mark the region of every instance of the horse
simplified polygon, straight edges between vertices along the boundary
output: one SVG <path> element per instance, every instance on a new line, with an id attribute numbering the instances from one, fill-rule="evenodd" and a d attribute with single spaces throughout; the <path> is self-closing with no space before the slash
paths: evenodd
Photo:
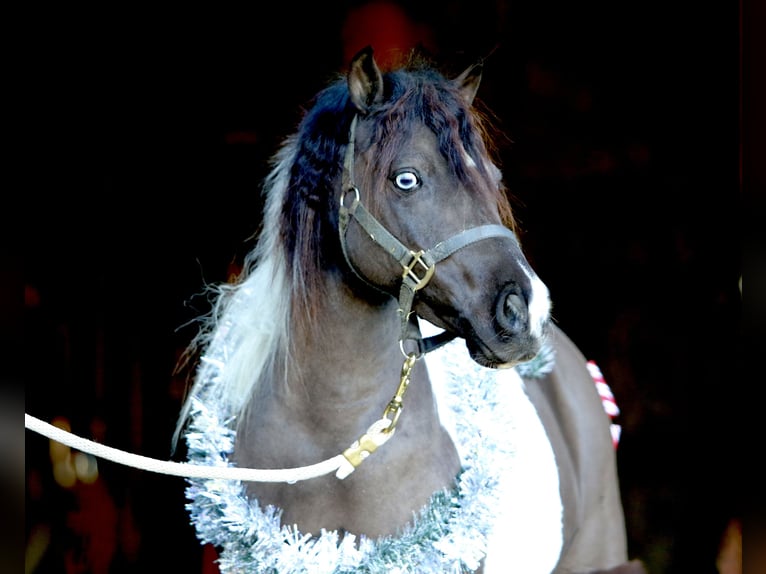
<path id="1" fill-rule="evenodd" d="M 193 382 L 178 419 L 176 437 L 185 436 L 191 463 L 262 469 L 300 469 L 343 455 L 337 473 L 270 481 L 189 479 L 187 506 L 199 540 L 217 547 L 221 572 L 541 572 L 633 571 L 627 556 L 626 533 L 610 426 L 582 353 L 552 320 L 550 292 L 525 258 L 493 145 L 491 121 L 475 100 L 484 66 L 481 60 L 454 76 L 443 73 L 423 55 L 383 73 L 370 46 L 356 54 L 346 71 L 314 96 L 297 127 L 274 155 L 262 189 L 265 199 L 261 230 L 237 280 L 215 286 L 212 307 L 189 348 L 198 354 Z"/>

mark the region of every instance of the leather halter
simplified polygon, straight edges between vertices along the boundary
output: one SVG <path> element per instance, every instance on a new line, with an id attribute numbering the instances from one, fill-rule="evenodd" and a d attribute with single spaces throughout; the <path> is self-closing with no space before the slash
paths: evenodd
<path id="1" fill-rule="evenodd" d="M 354 145 L 357 116 L 355 115 L 349 128 L 349 141 L 345 152 L 339 210 L 339 231 L 341 247 L 347 263 L 352 271 L 366 283 L 380 290 L 355 269 L 348 255 L 346 243 L 346 234 L 350 220 L 354 218 L 370 237 L 375 242 L 394 258 L 403 267 L 402 280 L 398 299 L 401 324 L 400 344 L 403 353 L 408 356 L 403 347 L 405 340 L 413 341 L 417 347 L 418 356 L 440 347 L 456 337 L 457 335 L 446 332 L 424 339 L 414 318 L 411 309 L 416 291 L 425 287 L 435 272 L 435 265 L 463 247 L 488 238 L 497 237 L 511 238 L 518 246 L 518 241 L 514 233 L 503 225 L 495 224 L 482 225 L 464 230 L 426 250 L 413 251 L 405 246 L 384 227 L 361 203 L 360 193 L 354 182 Z M 348 195 L 354 195 L 349 205 L 345 205 L 345 200 Z"/>

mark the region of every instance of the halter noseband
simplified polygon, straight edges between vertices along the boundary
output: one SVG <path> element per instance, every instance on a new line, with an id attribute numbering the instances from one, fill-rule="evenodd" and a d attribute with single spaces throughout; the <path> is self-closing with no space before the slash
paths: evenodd
<path id="1" fill-rule="evenodd" d="M 435 272 L 435 265 L 465 246 L 492 237 L 507 237 L 518 243 L 515 234 L 506 227 L 496 224 L 487 224 L 464 230 L 426 250 L 413 251 L 405 246 L 384 227 L 361 203 L 359 190 L 354 183 L 354 145 L 357 116 L 355 115 L 349 128 L 349 141 L 345 152 L 339 210 L 339 227 L 340 241 L 343 253 L 349 267 L 359 278 L 376 288 L 355 269 L 348 256 L 345 236 L 352 216 L 372 239 L 394 258 L 403 267 L 402 280 L 399 292 L 398 307 L 401 323 L 400 345 L 403 353 L 408 356 L 403 347 L 405 340 L 414 341 L 417 346 L 417 357 L 441 346 L 453 339 L 456 335 L 445 332 L 423 339 L 415 320 L 411 320 L 412 308 L 415 292 L 426 286 Z M 345 206 L 345 198 L 352 193 L 353 198 L 349 206 Z"/>

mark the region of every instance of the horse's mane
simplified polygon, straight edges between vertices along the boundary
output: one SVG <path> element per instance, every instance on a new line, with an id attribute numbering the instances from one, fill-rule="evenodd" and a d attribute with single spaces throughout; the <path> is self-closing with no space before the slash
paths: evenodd
<path id="1" fill-rule="evenodd" d="M 186 352 L 201 357 L 194 382 L 177 424 L 176 439 L 189 415 L 190 400 L 204 385 L 206 401 L 218 403 L 225 411 L 237 415 L 247 406 L 261 381 L 290 367 L 290 332 L 297 324 L 309 329 L 321 300 L 323 271 L 343 266 L 337 231 L 337 201 L 348 130 L 356 110 L 350 102 L 346 78 L 340 76 L 314 97 L 295 133 L 286 139 L 271 161 L 272 170 L 264 181 L 265 208 L 261 231 L 255 248 L 246 256 L 243 271 L 234 283 L 211 287 L 214 294 L 212 310 L 203 320 L 201 329 Z M 385 172 L 415 123 L 423 123 L 436 133 L 440 152 L 447 158 L 456 177 L 466 184 L 473 178 L 485 179 L 477 188 L 493 194 L 504 223 L 515 228 L 506 191 L 495 186 L 488 161 L 494 136 L 486 114 L 466 105 L 457 88 L 424 58 L 414 56 L 404 68 L 384 74 L 384 103 L 365 119 L 372 122 L 377 159 Z M 369 200 L 372 207 L 384 183 L 370 181 Z M 209 360 L 226 360 L 222 376 Z"/>

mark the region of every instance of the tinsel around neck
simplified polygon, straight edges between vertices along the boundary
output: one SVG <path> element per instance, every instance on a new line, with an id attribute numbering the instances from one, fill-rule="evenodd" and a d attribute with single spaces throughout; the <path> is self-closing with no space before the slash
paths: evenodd
<path id="1" fill-rule="evenodd" d="M 301 533 L 296 528 L 280 524 L 280 510 L 271 506 L 261 508 L 257 501 L 247 498 L 242 482 L 228 480 L 190 479 L 186 492 L 189 502 L 187 508 L 200 540 L 220 549 L 219 567 L 222 573 L 317 574 L 465 573 L 475 571 L 486 554 L 488 537 L 497 519 L 496 490 L 500 481 L 512 470 L 514 455 L 513 441 L 507 438 L 514 423 L 493 376 L 494 371 L 473 365 L 467 373 L 465 363 L 451 363 L 450 352 L 440 353 L 444 369 L 444 395 L 455 422 L 456 444 L 461 457 L 462 468 L 453 491 L 436 492 L 430 501 L 398 535 L 376 539 L 324 530 L 317 536 Z M 189 463 L 228 467 L 236 435 L 231 425 L 232 415 L 209 398 L 204 387 L 193 397 L 189 428 L 186 436 Z M 540 377 L 552 368 L 553 352 L 545 348 L 535 360 L 516 368 L 521 376 Z M 219 350 L 209 362 L 223 366 L 224 349 Z M 211 381 L 219 374 L 213 371 Z"/>

